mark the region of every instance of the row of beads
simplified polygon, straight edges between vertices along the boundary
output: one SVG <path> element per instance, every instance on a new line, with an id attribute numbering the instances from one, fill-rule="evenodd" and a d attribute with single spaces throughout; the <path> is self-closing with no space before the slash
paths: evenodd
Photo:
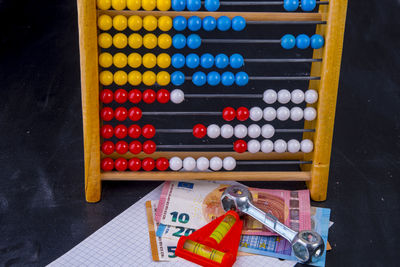
<path id="1" fill-rule="evenodd" d="M 253 139 L 247 143 L 243 140 L 238 140 L 234 142 L 234 150 L 238 153 L 243 153 L 247 151 L 251 153 L 255 153 L 259 152 L 268 153 L 274 152 L 279 153 L 289 152 L 292 153 L 296 153 L 300 151 L 305 153 L 309 153 L 313 151 L 313 143 L 310 139 L 305 139 L 300 142 L 298 140 L 292 139 L 287 142 L 281 139 L 279 139 L 274 142 L 270 140 L 266 139 L 261 142 Z"/>
<path id="2" fill-rule="evenodd" d="M 192 157 L 187 157 L 182 160 L 181 158 L 177 157 L 172 157 L 169 161 L 169 166 L 171 170 L 176 171 L 184 170 L 187 171 L 192 171 L 197 169 L 199 171 L 205 171 L 209 169 L 209 168 L 214 171 L 218 171 L 222 169 L 229 171 L 235 169 L 236 165 L 236 160 L 232 157 L 227 157 L 223 159 L 218 157 L 214 157 L 209 160 L 204 157 L 199 157 L 197 160 Z"/>
<path id="3" fill-rule="evenodd" d="M 101 169 L 104 171 L 111 171 L 115 168 L 118 171 L 124 171 L 128 169 L 132 171 L 138 171 L 142 169 L 145 171 L 151 171 L 155 168 L 160 171 L 164 171 L 168 169 L 169 165 L 169 161 L 165 158 L 160 158 L 156 160 L 152 158 L 148 157 L 141 160 L 137 158 L 132 158 L 128 160 L 124 158 L 119 158 L 114 161 L 113 159 L 109 158 L 105 158 L 101 160 Z"/>
<path id="4" fill-rule="evenodd" d="M 200 56 L 194 53 L 189 53 L 186 57 L 179 53 L 172 55 L 171 61 L 173 68 L 182 68 L 186 65 L 189 69 L 194 69 L 200 66 L 206 69 L 213 67 L 214 65 L 220 69 L 225 69 L 229 64 L 231 68 L 236 69 L 241 68 L 244 64 L 244 58 L 239 54 L 234 54 L 229 57 L 224 54 L 219 54 L 215 57 L 208 53 L 206 53 Z"/>
<path id="5" fill-rule="evenodd" d="M 102 103 L 109 104 L 114 100 L 120 104 L 126 103 L 128 100 L 132 103 L 137 104 L 143 100 L 146 104 L 150 104 L 155 102 L 156 100 L 162 104 L 169 102 L 170 98 L 170 92 L 165 89 L 161 89 L 156 92 L 151 89 L 147 89 L 142 92 L 137 89 L 133 89 L 128 92 L 123 89 L 117 89 L 114 94 L 110 89 L 103 89 L 100 94 L 100 99 Z"/>
<path id="6" fill-rule="evenodd" d="M 206 127 L 202 124 L 198 124 L 193 127 L 193 135 L 197 138 L 203 138 L 206 134 L 210 139 L 215 139 L 220 136 L 226 139 L 232 138 L 234 136 L 240 139 L 246 137 L 247 135 L 251 138 L 257 138 L 261 136 L 265 138 L 270 138 L 274 136 L 275 132 L 275 128 L 270 124 L 266 124 L 261 127 L 256 124 L 252 124 L 247 127 L 243 124 L 239 124 L 233 127 L 232 125 L 226 124 L 222 125 L 221 127 L 215 124 L 212 124 Z"/>
<path id="7" fill-rule="evenodd" d="M 159 67 L 164 69 L 169 67 L 171 64 L 171 58 L 167 53 L 162 53 L 157 56 L 151 53 L 147 53 L 142 56 L 137 53 L 132 53 L 128 56 L 122 53 L 117 53 L 113 56 L 109 53 L 105 52 L 100 54 L 99 59 L 99 65 L 104 68 L 108 68 L 113 65 L 118 68 L 123 68 L 128 65 L 133 68 L 139 68 L 142 64 L 146 68 L 150 69 L 155 67 L 156 65 Z"/>
<path id="8" fill-rule="evenodd" d="M 101 150 L 104 154 L 109 155 L 115 152 L 119 154 L 125 154 L 129 151 L 133 154 L 138 154 L 143 151 L 143 152 L 147 154 L 151 154 L 155 152 L 156 148 L 156 144 L 152 141 L 148 140 L 142 143 L 136 140 L 134 140 L 128 144 L 126 141 L 118 141 L 114 146 L 114 143 L 110 141 L 105 141 L 101 146 Z"/>

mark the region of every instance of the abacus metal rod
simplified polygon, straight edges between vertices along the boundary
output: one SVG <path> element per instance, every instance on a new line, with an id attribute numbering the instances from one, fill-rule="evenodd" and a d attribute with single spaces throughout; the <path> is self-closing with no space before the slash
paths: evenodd
<path id="1" fill-rule="evenodd" d="M 222 112 L 180 112 L 178 111 L 166 112 L 162 111 L 164 112 L 142 112 L 143 115 L 158 116 L 166 115 L 167 116 L 179 115 L 188 116 L 200 115 L 201 116 L 217 116 L 222 115 Z"/>
<path id="2" fill-rule="evenodd" d="M 275 129 L 275 132 L 278 133 L 296 133 L 311 132 L 315 132 L 315 129 Z M 156 129 L 156 132 L 159 133 L 192 133 L 193 131 L 193 129 Z"/>
<path id="3" fill-rule="evenodd" d="M 274 25 L 278 24 L 282 24 L 299 25 L 297 24 L 306 25 L 325 24 L 327 24 L 327 22 L 325 21 L 254 21 L 248 20 L 250 21 L 246 21 L 246 24 L 251 25 L 269 25 L 273 24 Z"/>
<path id="4" fill-rule="evenodd" d="M 249 161 L 239 160 L 235 162 L 238 165 L 282 165 L 307 164 L 312 164 L 312 161 L 289 161 L 291 160 L 285 161 L 268 161 L 264 160 L 254 161 Z"/>
<path id="5" fill-rule="evenodd" d="M 172 149 L 170 148 L 185 149 L 192 149 L 217 148 L 233 148 L 233 145 L 231 144 L 213 144 L 215 145 L 209 144 L 202 144 L 198 145 L 157 145 L 157 148 Z"/>
<path id="6" fill-rule="evenodd" d="M 185 98 L 261 98 L 264 96 L 261 94 L 184 94 Z"/>
<path id="7" fill-rule="evenodd" d="M 221 1 L 220 3 L 221 7 L 222 5 L 229 6 L 252 6 L 279 5 L 283 5 L 284 3 L 284 1 Z M 329 4 L 329 1 L 316 1 L 316 4 L 324 5 Z M 202 1 L 202 4 L 204 4 L 204 1 Z"/>
<path id="8" fill-rule="evenodd" d="M 266 59 L 256 58 L 254 59 L 244 59 L 244 62 L 251 63 L 305 63 L 318 62 L 322 62 L 322 59 L 305 58 L 299 59 L 290 58 L 286 59 L 281 58 L 279 59 Z"/>
<path id="9" fill-rule="evenodd" d="M 201 39 L 202 43 L 215 43 L 219 44 L 224 43 L 245 44 L 280 44 L 282 40 L 278 39 Z"/>

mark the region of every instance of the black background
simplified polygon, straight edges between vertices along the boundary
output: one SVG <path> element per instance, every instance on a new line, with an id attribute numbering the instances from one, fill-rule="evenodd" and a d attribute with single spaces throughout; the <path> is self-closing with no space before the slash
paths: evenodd
<path id="1" fill-rule="evenodd" d="M 63 254 L 157 186 L 160 182 L 135 182 L 103 183 L 102 202 L 88 205 L 84 200 L 83 179 L 83 156 L 76 1 L 55 1 L 1 0 L 0 5 L 1 34 L 0 76 L 0 264 L 7 266 L 14 265 L 45 265 Z M 331 208 L 334 225 L 329 232 L 329 239 L 333 249 L 327 256 L 327 266 L 392 266 L 396 264 L 399 247 L 400 203 L 399 184 L 400 92 L 399 86 L 400 38 L 399 21 L 400 2 L 386 0 L 354 1 L 349 3 L 333 145 L 328 200 L 315 205 Z M 267 188 L 301 188 L 303 184 L 247 183 L 251 185 Z"/>

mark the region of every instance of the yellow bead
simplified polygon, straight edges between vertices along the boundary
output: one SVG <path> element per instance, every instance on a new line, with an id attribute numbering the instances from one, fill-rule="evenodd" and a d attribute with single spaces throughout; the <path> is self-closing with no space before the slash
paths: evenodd
<path id="1" fill-rule="evenodd" d="M 148 53 L 144 55 L 142 60 L 143 62 L 143 66 L 147 68 L 154 68 L 156 64 L 157 60 L 156 56 L 155 55 L 151 53 Z"/>
<path id="2" fill-rule="evenodd" d="M 118 15 L 113 18 L 113 27 L 118 31 L 122 31 L 126 29 L 127 27 L 127 18 L 125 16 L 121 15 Z"/>
<path id="3" fill-rule="evenodd" d="M 161 86 L 165 86 L 169 84 L 170 82 L 170 77 L 169 73 L 165 71 L 162 71 L 157 74 L 157 83 Z"/>
<path id="4" fill-rule="evenodd" d="M 100 74 L 100 78 L 99 76 L 100 82 L 101 84 L 107 86 L 111 84 L 112 84 L 113 80 L 113 74 L 109 71 L 102 71 Z"/>
<path id="5" fill-rule="evenodd" d="M 122 86 L 126 84 L 128 79 L 127 74 L 126 72 L 120 70 L 120 71 L 115 72 L 114 75 L 114 80 L 115 84 L 120 85 L 118 86 Z"/>
<path id="6" fill-rule="evenodd" d="M 156 80 L 156 74 L 154 72 L 150 71 L 145 71 L 143 74 L 142 80 L 143 78 L 143 83 L 147 86 L 151 86 L 155 84 Z"/>
<path id="7" fill-rule="evenodd" d="M 129 10 L 136 11 L 140 9 L 141 7 L 141 0 L 127 0 L 127 6 Z"/>
<path id="8" fill-rule="evenodd" d="M 150 15 L 143 17 L 143 28 L 148 31 L 155 31 L 153 30 L 157 29 L 157 24 L 158 22 L 156 17 Z"/>
<path id="9" fill-rule="evenodd" d="M 158 21 L 158 25 L 159 29 L 165 32 L 170 30 L 172 27 L 172 18 L 168 16 L 161 16 Z"/>
<path id="10" fill-rule="evenodd" d="M 165 34 L 161 34 L 158 38 L 158 43 L 159 47 L 163 49 L 167 49 L 171 47 L 172 43 L 172 39 L 170 35 L 163 33 Z"/>
<path id="11" fill-rule="evenodd" d="M 113 39 L 111 35 L 107 33 L 101 33 L 98 37 L 98 42 L 100 47 L 103 48 L 107 48 L 111 47 L 112 43 L 113 43 Z"/>
<path id="12" fill-rule="evenodd" d="M 136 33 L 134 33 L 129 36 L 129 46 L 134 49 L 137 49 L 141 47 L 143 42 L 142 37 L 142 36 Z"/>
<path id="13" fill-rule="evenodd" d="M 113 9 L 118 10 L 122 10 L 126 8 L 126 0 L 112 0 L 112 5 Z"/>
<path id="14" fill-rule="evenodd" d="M 113 60 L 114 65 L 118 68 L 124 68 L 127 64 L 127 56 L 125 54 L 121 53 L 118 53 L 114 55 Z"/>
<path id="15" fill-rule="evenodd" d="M 121 33 L 117 33 L 113 38 L 113 45 L 117 48 L 121 49 L 126 47 L 127 45 L 127 36 L 125 34 Z"/>
<path id="16" fill-rule="evenodd" d="M 140 85 L 142 81 L 142 76 L 140 72 L 138 71 L 131 71 L 128 75 L 128 81 L 130 85 L 135 86 Z"/>
<path id="17" fill-rule="evenodd" d="M 170 9 L 171 7 L 171 0 L 157 0 L 157 9 L 161 11 L 166 11 Z"/>
<path id="18" fill-rule="evenodd" d="M 142 58 L 140 54 L 136 53 L 131 53 L 128 57 L 128 65 L 133 68 L 137 68 L 141 66 L 142 62 Z"/>
<path id="19" fill-rule="evenodd" d="M 142 8 L 147 11 L 151 11 L 155 9 L 156 5 L 156 0 L 142 0 Z"/>
<path id="20" fill-rule="evenodd" d="M 157 45 L 157 37 L 153 34 L 149 34 L 151 33 L 147 34 L 143 37 L 143 45 L 148 49 L 154 49 Z"/>
<path id="21" fill-rule="evenodd" d="M 106 31 L 110 29 L 111 29 L 112 25 L 112 18 L 110 16 L 103 14 L 98 19 L 98 25 L 99 29 L 104 30 L 102 31 Z"/>
<path id="22" fill-rule="evenodd" d="M 110 9 L 111 5 L 111 0 L 97 0 L 97 7 L 102 10 L 106 10 Z"/>
<path id="23" fill-rule="evenodd" d="M 168 54 L 164 53 L 162 53 L 157 56 L 157 65 L 161 68 L 168 68 L 170 66 L 171 62 L 171 58 Z"/>
<path id="24" fill-rule="evenodd" d="M 107 68 L 111 66 L 113 61 L 113 58 L 111 54 L 109 53 L 101 53 L 99 57 L 99 65 L 104 68 Z"/>
<path id="25" fill-rule="evenodd" d="M 142 27 L 143 21 L 142 23 L 142 18 L 137 15 L 132 15 L 134 16 L 130 16 L 128 20 L 128 27 L 133 31 L 139 31 Z"/>

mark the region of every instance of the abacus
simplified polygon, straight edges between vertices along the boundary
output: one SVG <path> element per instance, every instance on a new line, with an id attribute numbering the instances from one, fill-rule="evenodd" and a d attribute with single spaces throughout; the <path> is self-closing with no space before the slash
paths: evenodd
<path id="1" fill-rule="evenodd" d="M 326 199 L 332 138 L 347 5 L 347 0 L 317 1 L 313 0 L 254 1 L 193 0 L 78 0 L 85 166 L 85 192 L 87 202 L 98 202 L 101 196 L 101 180 L 186 180 L 190 179 L 272 181 L 306 181 L 313 200 L 322 201 Z M 291 71 L 282 71 L 282 66 L 290 66 Z"/>

